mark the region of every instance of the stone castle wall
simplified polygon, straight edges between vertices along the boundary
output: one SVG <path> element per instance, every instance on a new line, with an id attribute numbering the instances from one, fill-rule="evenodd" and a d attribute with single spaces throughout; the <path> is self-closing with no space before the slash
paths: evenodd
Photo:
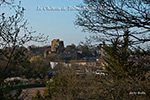
<path id="1" fill-rule="evenodd" d="M 52 39 L 51 48 L 51 52 L 56 53 L 62 53 L 64 50 L 64 45 L 63 41 L 61 41 L 58 39 L 54 39 L 53 41 Z"/>

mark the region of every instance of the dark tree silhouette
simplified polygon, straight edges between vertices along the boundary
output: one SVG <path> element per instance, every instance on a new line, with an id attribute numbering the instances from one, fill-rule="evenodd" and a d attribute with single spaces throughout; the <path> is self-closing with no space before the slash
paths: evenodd
<path id="1" fill-rule="evenodd" d="M 79 11 L 79 13 L 75 22 L 76 25 L 83 27 L 83 31 L 86 31 L 94 33 L 99 33 L 101 34 L 96 34 L 96 38 L 107 41 L 110 41 L 111 39 L 112 38 L 121 37 L 123 36 L 123 32 L 128 29 L 130 32 L 129 34 L 131 39 L 133 39 L 133 44 L 141 43 L 150 41 L 150 1 L 148 0 L 84 0 L 84 4 L 79 6 L 85 9 L 84 10 Z"/>
<path id="2" fill-rule="evenodd" d="M 14 67 L 19 63 L 23 62 L 24 60 L 24 45 L 29 42 L 31 41 L 40 42 L 46 42 L 48 38 L 49 37 L 45 37 L 44 34 L 38 34 L 40 35 L 33 34 L 37 32 L 35 31 L 31 31 L 33 30 L 28 28 L 28 24 L 27 20 L 24 19 L 24 10 L 26 10 L 22 7 L 21 6 L 21 2 L 17 5 L 13 3 L 13 0 L 8 1 L 2 0 L 0 0 L 0 6 L 4 5 L 5 6 L 13 12 L 15 11 L 15 14 L 8 16 L 3 11 L 0 15 L 0 99 L 4 100 L 2 91 L 1 90 L 1 89 L 3 86 L 4 79 L 8 76 L 9 69 L 13 69 L 9 67 Z M 13 64 L 15 65 L 12 65 Z"/>
<path id="3" fill-rule="evenodd" d="M 0 5 L 12 5 L 13 4 L 15 0 L 0 0 Z"/>
<path id="4" fill-rule="evenodd" d="M 17 51 L 18 49 L 18 47 L 25 46 L 23 45 L 30 41 L 41 42 L 43 42 L 47 40 L 47 37 L 43 37 L 43 34 L 39 34 L 38 36 L 35 36 L 32 34 L 36 32 L 34 31 L 30 31 L 27 26 L 27 24 L 28 24 L 26 20 L 25 21 L 23 17 L 24 13 L 24 8 L 19 5 L 18 5 L 16 10 L 16 14 L 11 16 L 12 17 L 5 17 L 5 13 L 2 13 L 0 17 L 1 17 L 0 20 L 0 47 L 2 48 L 0 52 L 1 56 L 1 60 L 3 60 L 7 62 L 6 66 L 4 68 L 3 74 L 7 74 L 5 72 L 9 65 L 12 60 L 13 57 L 17 54 L 18 54 L 18 59 L 20 55 L 19 55 Z M 16 58 L 13 60 L 17 60 L 17 56 Z"/>

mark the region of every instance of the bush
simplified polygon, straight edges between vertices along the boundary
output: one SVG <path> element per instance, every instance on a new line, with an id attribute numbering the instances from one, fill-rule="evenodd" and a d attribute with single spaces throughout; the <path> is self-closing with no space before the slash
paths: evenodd
<path id="1" fill-rule="evenodd" d="M 78 75 L 67 72 L 63 73 L 59 73 L 59 75 L 53 77 L 51 82 L 47 84 L 43 98 L 45 99 L 43 100 L 149 100 L 150 98 L 150 81 L 147 79 L 143 80 L 139 80 L 139 78 L 135 77 L 131 79 L 127 78 L 125 79 L 113 80 L 109 77 L 104 76 L 86 75 Z"/>
<path id="2" fill-rule="evenodd" d="M 26 84 L 24 85 L 16 85 L 8 87 L 3 88 L 4 92 L 8 92 L 13 90 L 20 89 L 32 88 L 37 87 L 45 87 L 47 85 L 43 84 Z"/>

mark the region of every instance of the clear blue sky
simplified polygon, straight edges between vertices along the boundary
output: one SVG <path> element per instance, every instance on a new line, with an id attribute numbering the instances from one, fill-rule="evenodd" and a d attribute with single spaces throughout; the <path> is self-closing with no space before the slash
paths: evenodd
<path id="1" fill-rule="evenodd" d="M 78 45 L 80 41 L 84 41 L 85 37 L 89 35 L 90 34 L 81 32 L 81 28 L 74 25 L 74 22 L 76 17 L 77 11 L 67 11 L 69 10 L 63 11 L 37 11 L 37 7 L 59 7 L 59 8 L 63 7 L 67 7 L 69 6 L 74 7 L 84 2 L 81 0 L 22 0 L 22 6 L 26 9 L 25 12 L 25 19 L 27 19 L 29 23 L 29 27 L 31 27 L 39 33 L 44 33 L 45 35 L 49 35 L 49 41 L 51 41 L 53 39 L 60 39 L 64 41 L 66 46 L 73 43 L 77 45 Z M 7 10 L 5 11 L 5 8 L 1 8 L 1 10 L 6 12 L 7 12 Z M 19 1 L 20 0 L 17 0 L 16 3 Z M 35 44 L 38 45 L 42 45 L 40 44 Z M 51 44 L 50 42 L 49 44 Z"/>
<path id="2" fill-rule="evenodd" d="M 29 0 L 26 0 L 22 1 L 22 3 L 23 7 L 24 6 L 26 10 L 25 14 L 25 18 L 27 18 L 30 24 L 33 28 L 34 29 L 38 31 L 36 32 L 44 33 L 45 35 L 49 35 L 49 39 L 50 41 L 53 39 L 59 39 L 63 40 L 65 45 L 68 45 L 73 43 L 77 45 L 78 45 L 80 41 L 84 41 L 85 36 L 89 35 L 88 34 L 81 32 L 81 28 L 76 28 L 76 27 L 73 22 L 75 21 L 77 11 L 37 11 L 37 7 L 57 7 L 61 8 L 62 7 L 66 7 L 70 6 L 72 7 L 78 5 L 82 3 L 82 0 Z"/>

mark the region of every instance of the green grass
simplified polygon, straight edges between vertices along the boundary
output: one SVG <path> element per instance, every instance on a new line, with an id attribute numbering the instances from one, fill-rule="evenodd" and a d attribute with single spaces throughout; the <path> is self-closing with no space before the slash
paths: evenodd
<path id="1" fill-rule="evenodd" d="M 20 89 L 32 88 L 41 87 L 46 87 L 46 84 L 24 84 L 22 85 L 16 85 L 8 87 L 6 87 L 4 88 L 4 92 L 8 92 L 13 90 Z"/>

